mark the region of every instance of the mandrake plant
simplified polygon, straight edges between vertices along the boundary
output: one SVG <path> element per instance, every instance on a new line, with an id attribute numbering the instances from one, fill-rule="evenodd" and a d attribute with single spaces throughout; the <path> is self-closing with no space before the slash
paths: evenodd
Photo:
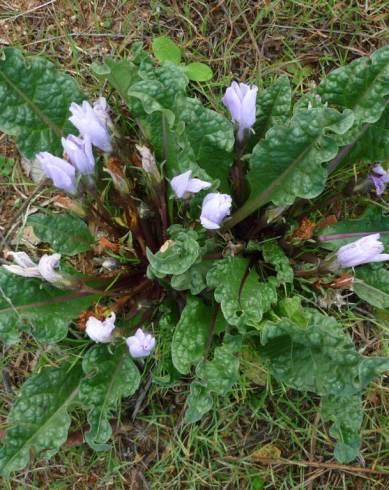
<path id="1" fill-rule="evenodd" d="M 320 414 L 335 442 L 335 458 L 345 464 L 360 456 L 363 392 L 371 380 L 389 370 L 389 358 L 362 354 L 365 345 L 355 346 L 347 328 L 351 325 L 343 311 L 346 296 L 352 294 L 373 311 L 389 308 L 389 273 L 385 263 L 389 258 L 389 225 L 384 191 L 389 175 L 384 165 L 389 158 L 389 47 L 333 71 L 321 83 L 294 100 L 288 77 L 283 75 L 264 88 L 233 82 L 221 99 L 218 113 L 187 93 L 190 82 L 206 82 L 213 76 L 209 66 L 199 63 L 183 64 L 181 49 L 164 36 L 153 40 L 153 57 L 135 43 L 130 58 L 108 59 L 91 65 L 91 72 L 106 86 L 107 98 L 90 99 L 72 78 L 44 58 L 25 56 L 14 48 L 3 48 L 0 61 L 0 130 L 15 137 L 20 154 L 39 182 L 34 198 L 49 184 L 57 188 L 51 205 L 28 211 L 23 224 L 34 234 L 34 247 L 23 239 L 23 228 L 11 243 L 9 234 L 3 237 L 4 258 L 0 270 L 0 340 L 6 345 L 35 340 L 42 353 L 33 373 L 21 387 L 8 418 L 0 456 L 0 470 L 4 477 L 27 466 L 30 456 L 51 458 L 66 440 L 73 412 L 86 411 L 88 426 L 84 440 L 96 451 L 108 449 L 112 431 L 110 422 L 122 399 L 134 394 L 153 363 L 171 384 L 190 380 L 184 418 L 189 425 L 207 415 L 217 397 L 227 397 L 241 377 L 240 360 L 248 355 L 259 369 L 292 388 L 320 396 Z M 352 195 L 360 196 L 356 215 L 327 216 L 330 200 Z M 353 178 L 334 194 L 334 180 L 327 178 L 340 169 Z M 161 346 L 170 343 L 169 357 Z"/>

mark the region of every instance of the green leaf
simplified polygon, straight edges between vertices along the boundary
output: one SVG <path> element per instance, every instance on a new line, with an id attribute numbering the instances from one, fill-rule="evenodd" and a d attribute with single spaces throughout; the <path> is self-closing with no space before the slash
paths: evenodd
<path id="1" fill-rule="evenodd" d="M 117 406 L 122 397 L 129 397 L 136 391 L 140 383 L 140 374 L 130 355 L 126 346 L 122 344 L 113 346 L 109 346 L 101 344 L 94 347 L 89 350 L 83 360 L 82 366 L 86 377 L 82 381 L 80 387 L 80 401 L 89 409 L 88 420 L 91 429 L 86 433 L 85 438 L 89 445 L 97 451 L 109 449 L 110 445 L 105 444 L 111 436 L 112 432 L 110 421 L 111 413 Z"/>
<path id="2" fill-rule="evenodd" d="M 353 122 L 353 114 L 349 111 L 342 114 L 332 109 L 324 108 L 314 108 L 309 110 L 296 112 L 288 126 L 277 126 L 270 129 L 267 133 L 265 139 L 260 141 L 254 148 L 250 160 L 250 168 L 248 176 L 251 192 L 249 200 L 244 206 L 255 210 L 261 205 L 271 201 L 278 206 L 292 205 L 296 197 L 311 198 L 315 197 L 323 191 L 328 171 L 321 165 L 337 156 L 338 148 L 335 139 L 326 133 L 331 132 L 342 134 L 350 128 Z"/>
<path id="3" fill-rule="evenodd" d="M 187 65 L 183 67 L 184 70 L 189 79 L 193 81 L 202 82 L 211 80 L 213 76 L 213 72 L 211 68 L 207 65 L 203 63 L 195 62 Z"/>
<path id="4" fill-rule="evenodd" d="M 355 268 L 355 275 L 353 283 L 353 290 L 361 299 L 378 308 L 383 309 L 389 308 L 389 270 L 387 270 L 383 264 L 370 264 Z"/>
<path id="5" fill-rule="evenodd" d="M 286 122 L 291 109 L 291 89 L 289 79 L 287 76 L 281 76 L 269 87 L 259 92 L 257 98 L 256 122 L 253 128 L 255 133 L 253 137 L 256 141 L 263 137 L 269 128 L 275 125 L 282 124 Z"/>
<path id="6" fill-rule="evenodd" d="M 221 346 L 215 348 L 213 359 L 211 360 L 204 361 L 197 366 L 196 373 L 198 377 L 208 390 L 214 392 L 219 395 L 225 395 L 238 380 L 239 376 L 239 359 L 235 354 L 240 350 L 241 344 L 241 337 L 237 336 L 238 337 L 231 337 L 223 342 Z"/>
<path id="7" fill-rule="evenodd" d="M 197 259 L 200 253 L 200 247 L 197 241 L 188 233 L 180 232 L 170 244 L 166 251 L 162 252 L 160 251 L 154 254 L 148 249 L 147 252 L 147 256 L 152 272 L 158 277 L 162 277 L 166 275 L 177 275 L 182 274 L 188 270 L 194 263 Z"/>
<path id="8" fill-rule="evenodd" d="M 360 132 L 353 140 L 353 145 L 351 149 L 342 161 L 342 166 L 349 163 L 352 164 L 359 162 L 372 162 L 389 160 L 389 106 L 386 104 L 386 108 L 378 121 L 368 127 L 365 132 Z"/>
<path id="9" fill-rule="evenodd" d="M 81 312 L 88 308 L 99 297 L 95 295 L 87 295 L 77 292 L 60 290 L 38 279 L 21 277 L 10 273 L 0 267 L 0 340 L 9 343 L 17 342 L 19 331 L 30 331 L 39 341 L 50 342 L 58 342 L 66 336 L 69 324 L 72 320 L 77 318 Z"/>
<path id="10" fill-rule="evenodd" d="M 34 450 L 35 454 L 48 459 L 57 452 L 61 445 L 66 441 L 70 420 L 68 409 L 77 394 L 82 373 L 80 365 L 71 366 L 65 364 L 60 368 L 46 367 L 38 374 L 31 377 L 24 383 L 12 408 L 7 421 L 9 427 L 6 434 L 0 454 L 0 473 L 7 477 L 10 472 L 22 470 L 28 464 L 30 457 L 30 451 Z"/>
<path id="11" fill-rule="evenodd" d="M 65 213 L 58 214 L 38 214 L 29 217 L 28 224 L 32 226 L 35 234 L 42 242 L 46 242 L 50 244 L 54 251 L 62 254 L 71 256 L 79 253 L 88 251 L 94 240 L 88 228 L 87 224 L 78 217 Z"/>
<path id="12" fill-rule="evenodd" d="M 261 246 L 265 261 L 273 265 L 277 272 L 277 279 L 279 284 L 286 283 L 293 283 L 293 276 L 294 278 L 293 270 L 289 263 L 289 259 L 287 257 L 284 252 L 275 241 L 270 241 L 262 244 Z"/>
<path id="13" fill-rule="evenodd" d="M 249 260 L 237 257 L 227 257 L 227 258 L 217 261 L 215 265 L 207 274 L 207 281 L 208 287 L 215 289 L 214 294 L 215 300 L 221 304 L 221 309 L 226 320 L 230 324 L 242 328 L 249 326 L 258 327 L 263 315 L 277 299 L 274 282 L 261 283 L 257 274 L 254 269 L 249 270 Z"/>
<path id="14" fill-rule="evenodd" d="M 204 303 L 199 299 L 192 297 L 188 301 L 184 309 L 181 314 L 181 317 L 175 329 L 171 346 L 171 351 L 173 364 L 178 371 L 182 374 L 188 374 L 192 366 L 199 362 L 204 354 L 206 343 L 211 326 L 213 315 L 212 308 Z"/>
<path id="15" fill-rule="evenodd" d="M 161 62 L 170 61 L 176 64 L 179 64 L 181 60 L 181 49 L 169 38 L 165 36 L 161 36 L 153 39 L 152 44 L 153 53 L 157 59 Z"/>
<path id="16" fill-rule="evenodd" d="M 178 115 L 179 121 L 185 123 L 185 133 L 193 150 L 193 155 L 195 160 L 201 168 L 203 168 L 211 178 L 220 180 L 222 190 L 228 190 L 228 179 L 229 173 L 233 160 L 234 135 L 232 123 L 223 116 L 212 110 L 205 108 L 198 99 L 191 98 L 186 98 Z"/>
<path id="17" fill-rule="evenodd" d="M 389 46 L 386 46 L 374 52 L 370 57 L 362 57 L 343 67 L 334 70 L 320 85 L 317 90 L 322 98 L 323 102 L 328 103 L 337 107 L 351 109 L 355 115 L 356 121 L 374 123 L 380 118 L 385 108 L 387 96 L 389 95 L 389 86 L 388 82 L 389 70 Z"/>
<path id="18" fill-rule="evenodd" d="M 379 206 L 369 206 L 365 211 L 362 216 L 356 219 L 349 219 L 338 222 L 323 229 L 319 236 L 321 242 L 321 246 L 329 250 L 336 250 L 345 244 L 353 242 L 361 238 L 367 234 L 381 233 L 381 240 L 385 246 L 389 246 L 389 221 L 387 217 Z"/>
<path id="19" fill-rule="evenodd" d="M 185 414 L 185 421 L 188 423 L 194 423 L 201 419 L 205 413 L 212 409 L 213 403 L 213 397 L 209 394 L 208 390 L 204 387 L 195 382 L 193 382 L 190 389 L 190 393 L 186 401 L 187 403 L 187 408 Z"/>
<path id="20" fill-rule="evenodd" d="M 41 57 L 32 57 L 24 58 L 19 50 L 12 48 L 5 48 L 1 51 L 0 60 L 0 130 L 16 138 L 18 149 L 26 157 L 32 160 L 39 151 L 48 151 L 57 155 L 62 155 L 61 136 L 75 131 L 73 125 L 68 121 L 69 113 L 69 107 L 72 102 L 81 102 L 85 97 L 74 79 L 57 69 L 54 64 Z"/>
<path id="21" fill-rule="evenodd" d="M 140 80 L 140 76 L 138 74 L 138 67 L 131 61 L 124 59 L 120 59 L 116 60 L 112 58 L 105 58 L 102 64 L 92 63 L 91 67 L 94 73 L 100 78 L 108 80 L 111 85 L 116 89 L 124 100 L 127 104 L 129 100 L 128 94 L 129 88 L 136 82 Z"/>
<path id="22" fill-rule="evenodd" d="M 206 276 L 208 272 L 213 266 L 213 261 L 209 260 L 194 263 L 187 271 L 182 274 L 173 276 L 170 283 L 173 288 L 180 291 L 183 290 L 190 290 L 191 295 L 197 295 L 207 287 L 206 280 Z"/>
<path id="23" fill-rule="evenodd" d="M 334 423 L 330 430 L 330 435 L 337 440 L 334 454 L 339 463 L 346 464 L 354 460 L 359 454 L 359 450 L 361 442 L 361 438 L 359 433 L 362 422 L 363 415 L 361 399 L 361 395 L 357 394 L 356 395 L 346 396 L 345 397 L 333 395 L 326 396 L 321 399 L 321 416 L 324 421 L 333 421 Z"/>

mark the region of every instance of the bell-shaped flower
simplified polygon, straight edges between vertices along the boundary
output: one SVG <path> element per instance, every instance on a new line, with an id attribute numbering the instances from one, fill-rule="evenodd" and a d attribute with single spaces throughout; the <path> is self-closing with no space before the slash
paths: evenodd
<path id="1" fill-rule="evenodd" d="M 112 341 L 112 333 L 115 328 L 115 324 L 116 316 L 113 311 L 104 321 L 99 320 L 92 316 L 87 320 L 86 327 L 86 332 L 90 339 L 98 343 L 108 343 Z"/>
<path id="2" fill-rule="evenodd" d="M 7 257 L 13 259 L 14 264 L 6 265 L 1 266 L 8 271 L 14 274 L 25 277 L 42 277 L 38 267 L 25 252 L 8 252 Z"/>
<path id="3" fill-rule="evenodd" d="M 368 235 L 353 242 L 340 247 L 336 254 L 337 258 L 337 263 L 342 267 L 352 267 L 373 262 L 380 262 L 389 260 L 389 254 L 383 253 L 384 249 L 384 245 L 380 240 L 380 233 Z"/>
<path id="4" fill-rule="evenodd" d="M 84 138 L 88 136 L 93 145 L 106 152 L 110 152 L 112 148 L 111 144 L 111 140 L 108 129 L 108 125 L 110 121 L 107 104 L 99 100 L 93 108 L 88 101 L 83 101 L 82 105 L 72 103 L 70 107 L 70 111 L 72 115 L 69 119 L 72 123 L 79 131 Z"/>
<path id="5" fill-rule="evenodd" d="M 39 261 L 38 267 L 42 278 L 49 282 L 54 284 L 56 283 L 60 284 L 63 280 L 63 275 L 54 270 L 58 267 L 60 263 L 61 255 L 57 253 L 51 254 L 53 255 L 44 254 Z"/>
<path id="6" fill-rule="evenodd" d="M 73 135 L 68 135 L 67 137 L 61 139 L 62 145 L 71 163 L 76 167 L 80 174 L 85 175 L 93 174 L 95 169 L 95 162 L 92 149 L 92 145 L 89 137 L 87 134 L 83 139 Z"/>
<path id="7" fill-rule="evenodd" d="M 41 257 L 38 264 L 35 264 L 25 252 L 9 252 L 6 256 L 12 258 L 15 264 L 7 265 L 3 265 L 4 268 L 10 272 L 25 277 L 37 277 L 53 284 L 59 286 L 71 283 L 65 276 L 55 270 L 59 266 L 61 255 L 56 253 L 51 255 L 46 254 Z"/>
<path id="8" fill-rule="evenodd" d="M 387 183 L 389 183 L 389 171 L 386 171 L 381 165 L 377 164 L 373 166 L 373 173 L 368 176 L 369 180 L 374 184 L 376 190 L 376 194 L 378 195 L 382 195 L 384 193 L 385 189 Z"/>
<path id="9" fill-rule="evenodd" d="M 212 230 L 215 229 L 219 229 L 222 222 L 226 217 L 230 215 L 232 200 L 231 196 L 226 194 L 216 193 L 211 193 L 206 195 L 203 201 L 202 205 L 202 209 L 200 219 L 201 223 L 204 228 Z"/>
<path id="10" fill-rule="evenodd" d="M 222 100 L 223 104 L 227 107 L 230 112 L 233 122 L 237 124 L 238 128 L 238 132 L 237 136 L 239 141 L 243 141 L 246 130 L 250 129 L 254 125 L 256 118 L 256 99 L 258 88 L 255 86 L 250 87 L 249 85 L 242 83 L 238 83 L 234 81 L 227 89 L 225 94 Z"/>
<path id="11" fill-rule="evenodd" d="M 47 152 L 41 152 L 36 155 L 37 160 L 40 162 L 43 173 L 53 181 L 54 186 L 71 194 L 76 194 L 76 188 L 75 167 L 68 162 Z"/>
<path id="12" fill-rule="evenodd" d="M 126 341 L 130 354 L 134 358 L 138 358 L 147 357 L 151 352 L 154 348 L 156 343 L 156 339 L 151 334 L 147 334 L 142 331 L 142 329 L 138 329 L 133 336 L 127 338 Z"/>
<path id="13" fill-rule="evenodd" d="M 198 192 L 204 189 L 211 187 L 212 184 L 201 180 L 197 178 L 191 178 L 192 173 L 191 169 L 173 178 L 170 183 L 173 190 L 177 198 L 188 198 L 193 194 Z"/>

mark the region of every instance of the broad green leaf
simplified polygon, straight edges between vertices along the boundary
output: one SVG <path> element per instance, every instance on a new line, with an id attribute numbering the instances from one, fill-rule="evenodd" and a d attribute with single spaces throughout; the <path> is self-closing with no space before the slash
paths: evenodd
<path id="1" fill-rule="evenodd" d="M 213 261 L 209 260 L 194 263 L 187 271 L 182 274 L 173 276 L 170 283 L 173 288 L 180 291 L 183 290 L 190 290 L 192 295 L 197 295 L 207 287 L 206 280 L 206 276 L 208 272 L 213 266 Z"/>
<path id="2" fill-rule="evenodd" d="M 212 308 L 199 299 L 192 297 L 188 301 L 184 309 L 181 314 L 181 317 L 175 329 L 171 346 L 171 351 L 173 364 L 178 371 L 182 374 L 188 374 L 192 366 L 199 362 L 204 354 L 207 340 L 212 324 L 213 316 L 213 312 Z"/>
<path id="3" fill-rule="evenodd" d="M 60 71 L 49 61 L 40 57 L 32 57 L 24 58 L 19 50 L 10 47 L 2 49 L 0 57 L 0 130 L 15 137 L 18 148 L 25 157 L 33 159 L 39 151 L 48 151 L 57 155 L 62 155 L 61 136 L 75 131 L 73 125 L 68 121 L 70 104 L 74 101 L 78 103 L 85 99 L 76 81 L 65 73 Z"/>
<path id="4" fill-rule="evenodd" d="M 140 80 L 140 76 L 138 74 L 138 67 L 131 61 L 124 59 L 120 59 L 116 60 L 112 58 L 105 58 L 102 64 L 93 63 L 91 67 L 94 73 L 100 78 L 106 79 L 119 93 L 126 103 L 128 100 L 128 91 L 131 85 Z"/>
<path id="5" fill-rule="evenodd" d="M 0 268 L 0 340 L 9 343 L 17 342 L 20 331 L 30 331 L 39 341 L 50 342 L 58 342 L 66 336 L 68 328 L 70 322 L 75 319 L 97 299 L 96 295 L 86 295 L 79 292 L 61 290 L 53 287 L 47 283 L 35 278 L 26 278 L 14 275 Z"/>
<path id="6" fill-rule="evenodd" d="M 321 416 L 324 421 L 333 421 L 334 423 L 330 430 L 330 435 L 335 438 L 337 442 L 334 453 L 337 460 L 342 464 L 346 464 L 354 460 L 359 454 L 359 450 L 361 442 L 361 438 L 359 433 L 362 422 L 363 415 L 361 397 L 358 393 L 354 395 L 344 396 L 329 395 L 321 399 Z"/>
<path id="7" fill-rule="evenodd" d="M 387 105 L 381 117 L 378 121 L 371 125 L 364 132 L 358 132 L 356 137 L 353 138 L 352 147 L 348 153 L 342 161 L 342 165 L 349 164 L 347 163 L 353 164 L 361 161 L 366 162 L 384 161 L 389 159 L 389 106 Z"/>
<path id="8" fill-rule="evenodd" d="M 338 222 L 323 229 L 319 237 L 322 247 L 331 250 L 336 250 L 340 247 L 348 243 L 353 242 L 369 234 L 380 233 L 382 241 L 386 247 L 389 247 L 389 220 L 383 211 L 379 206 L 371 206 L 367 208 L 362 216 L 356 219 L 349 219 Z"/>
<path id="9" fill-rule="evenodd" d="M 277 279 L 280 284 L 285 283 L 293 283 L 293 270 L 291 266 L 287 257 L 284 252 L 275 241 L 269 241 L 261 244 L 262 251 L 264 256 L 264 260 L 274 266 L 277 273 Z"/>
<path id="10" fill-rule="evenodd" d="M 205 413 L 212 409 L 213 403 L 213 397 L 206 388 L 202 386 L 195 382 L 193 382 L 190 389 L 190 393 L 186 401 L 187 403 L 187 408 L 185 414 L 185 421 L 188 423 L 194 423 L 201 419 Z"/>
<path id="11" fill-rule="evenodd" d="M 206 387 L 208 391 L 212 391 L 219 395 L 225 395 L 238 380 L 239 376 L 239 359 L 235 354 L 240 351 L 241 343 L 241 337 L 238 336 L 225 339 L 222 345 L 215 348 L 213 359 L 204 361 L 199 364 L 196 369 L 196 375 Z"/>
<path id="12" fill-rule="evenodd" d="M 112 347 L 101 344 L 90 349 L 84 357 L 82 365 L 86 377 L 82 381 L 80 387 L 80 399 L 84 406 L 89 409 L 88 420 L 91 429 L 85 434 L 85 439 L 92 448 L 98 451 L 109 449 L 110 445 L 106 444 L 112 433 L 110 421 L 111 413 L 117 406 L 122 397 L 129 397 L 135 392 L 140 383 L 140 374 L 125 345 L 121 344 Z"/>
<path id="13" fill-rule="evenodd" d="M 182 109 L 178 115 L 179 121 L 185 123 L 185 133 L 194 152 L 194 158 L 200 167 L 204 169 L 211 178 L 220 180 L 222 185 L 222 190 L 228 190 L 228 176 L 233 160 L 234 135 L 232 123 L 216 112 L 206 108 L 202 104 L 199 100 L 192 98 L 185 98 Z"/>
<path id="14" fill-rule="evenodd" d="M 287 76 L 281 76 L 271 85 L 258 93 L 257 98 L 256 122 L 253 128 L 255 133 L 254 138 L 256 142 L 265 135 L 268 129 L 275 125 L 281 124 L 286 122 L 291 109 L 291 89 L 289 79 Z"/>
<path id="15" fill-rule="evenodd" d="M 7 424 L 9 428 L 6 433 L 0 453 L 0 473 L 7 478 L 10 472 L 22 470 L 28 464 L 31 450 L 37 455 L 48 459 L 55 454 L 67 438 L 70 419 L 68 412 L 69 407 L 77 395 L 82 374 L 81 366 L 77 364 L 73 368 L 66 364 L 59 368 L 46 367 L 38 374 L 34 375 L 25 382 L 21 389 L 8 417 Z"/>
<path id="16" fill-rule="evenodd" d="M 331 395 L 342 396 L 349 396 L 360 392 L 371 379 L 389 367 L 389 360 L 378 357 L 369 358 L 369 369 L 365 370 L 362 376 L 361 371 L 366 359 L 357 352 L 351 338 L 343 332 L 340 326 L 334 318 L 322 314 L 315 310 L 306 308 L 305 312 L 309 321 L 308 326 L 302 327 L 287 319 L 282 319 L 278 322 L 265 322 L 261 332 L 261 343 L 260 354 L 266 359 L 271 370 L 277 379 L 296 389 L 303 391 L 312 391 L 323 396 Z"/>
<path id="17" fill-rule="evenodd" d="M 200 253 L 200 247 L 197 241 L 188 233 L 180 232 L 171 242 L 166 250 L 162 252 L 160 251 L 154 254 L 148 249 L 147 254 L 151 270 L 157 277 L 162 277 L 166 275 L 177 275 L 182 274 L 188 270 L 196 261 Z"/>
<path id="18" fill-rule="evenodd" d="M 62 254 L 71 256 L 83 252 L 88 251 L 94 240 L 88 228 L 87 224 L 78 217 L 65 213 L 57 214 L 39 214 L 29 217 L 28 224 L 32 226 L 35 234 L 42 242 L 46 242 L 50 244 L 54 251 Z"/>
<path id="19" fill-rule="evenodd" d="M 377 121 L 381 116 L 386 104 L 386 100 L 389 94 L 389 85 L 388 81 L 389 73 L 389 46 L 386 46 L 374 52 L 370 57 L 362 57 L 343 67 L 338 68 L 329 74 L 318 87 L 317 91 L 322 98 L 323 102 L 328 103 L 337 107 L 351 109 L 355 115 L 356 121 L 373 123 Z"/>
<path id="20" fill-rule="evenodd" d="M 259 281 L 259 277 L 254 269 L 249 270 L 249 260 L 237 257 L 227 257 L 227 258 L 217 261 L 215 265 L 207 274 L 207 281 L 208 287 L 215 289 L 214 294 L 215 300 L 221 304 L 221 309 L 226 320 L 230 324 L 242 328 L 249 326 L 258 327 L 263 315 L 271 306 L 276 301 L 277 297 L 274 282 L 268 282 L 264 283 Z"/>
<path id="21" fill-rule="evenodd" d="M 165 36 L 161 36 L 153 39 L 152 43 L 152 47 L 154 55 L 160 62 L 169 61 L 174 63 L 179 64 L 181 60 L 181 51 L 180 47 L 175 44 L 171 39 Z"/>
<path id="22" fill-rule="evenodd" d="M 384 264 L 370 264 L 355 268 L 355 275 L 353 283 L 353 290 L 361 299 L 378 308 L 383 309 L 389 308 L 389 270 L 386 269 Z"/>
<path id="23" fill-rule="evenodd" d="M 301 296 L 294 296 L 289 298 L 284 298 L 278 302 L 277 307 L 277 313 L 282 317 L 286 317 L 296 324 L 304 328 L 307 326 L 309 321 L 305 312 L 305 310 L 301 303 Z"/>
<path id="24" fill-rule="evenodd" d="M 190 80 L 195 81 L 202 82 L 211 80 L 213 76 L 213 72 L 211 68 L 207 65 L 203 63 L 195 62 L 187 65 L 183 67 L 186 74 Z"/>
<path id="25" fill-rule="evenodd" d="M 271 201 L 278 206 L 291 205 L 296 197 L 311 198 L 315 197 L 323 191 L 327 175 L 327 171 L 322 164 L 334 158 L 339 150 L 335 140 L 328 133 L 342 134 L 350 128 L 353 122 L 353 114 L 349 111 L 342 114 L 332 109 L 324 108 L 314 108 L 309 110 L 297 112 L 293 117 L 288 126 L 277 126 L 270 129 L 266 134 L 266 138 L 262 140 L 254 147 L 250 160 L 250 169 L 247 177 L 250 185 L 251 193 L 249 200 L 244 206 L 254 211 L 258 207 Z"/>

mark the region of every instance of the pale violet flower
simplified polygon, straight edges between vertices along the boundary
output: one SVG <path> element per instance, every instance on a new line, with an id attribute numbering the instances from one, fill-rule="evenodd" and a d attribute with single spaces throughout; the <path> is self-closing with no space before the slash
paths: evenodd
<path id="1" fill-rule="evenodd" d="M 1 266 L 8 271 L 14 274 L 25 277 L 41 277 L 41 275 L 38 267 L 25 252 L 8 252 L 7 258 L 11 258 L 14 262 L 14 264 L 8 265 Z"/>
<path id="2" fill-rule="evenodd" d="M 368 178 L 374 185 L 376 190 L 376 194 L 378 195 L 382 195 L 384 193 L 385 189 L 387 183 L 389 183 L 389 171 L 386 171 L 381 165 L 377 164 L 373 166 L 373 174 L 369 174 Z"/>
<path id="3" fill-rule="evenodd" d="M 147 357 L 155 347 L 156 341 L 154 337 L 150 334 L 145 334 L 141 329 L 137 329 L 134 335 L 126 339 L 126 342 L 129 349 L 130 355 L 134 358 L 138 358 Z"/>
<path id="4" fill-rule="evenodd" d="M 202 209 L 200 219 L 201 223 L 205 229 L 219 229 L 222 222 L 226 217 L 230 215 L 232 200 L 231 196 L 226 194 L 216 193 L 211 193 L 206 195 L 203 201 L 202 205 Z"/>
<path id="5" fill-rule="evenodd" d="M 2 265 L 6 270 L 14 274 L 25 277 L 36 277 L 47 281 L 54 284 L 60 284 L 64 282 L 64 276 L 56 271 L 55 269 L 59 266 L 61 255 L 56 253 L 51 255 L 46 254 L 41 257 L 38 264 L 35 264 L 25 252 L 9 252 L 6 256 L 12 258 L 15 264 L 7 265 Z"/>
<path id="6" fill-rule="evenodd" d="M 337 258 L 337 263 L 342 267 L 352 267 L 373 262 L 380 262 L 389 260 L 389 254 L 383 253 L 384 249 L 384 245 L 380 240 L 380 233 L 370 235 L 366 236 L 353 242 L 340 247 L 336 254 Z"/>
<path id="7" fill-rule="evenodd" d="M 104 321 L 99 320 L 92 316 L 87 320 L 86 327 L 86 332 L 90 339 L 98 343 L 108 343 L 112 341 L 112 333 L 115 328 L 115 324 L 116 316 L 113 311 Z"/>
<path id="8" fill-rule="evenodd" d="M 237 124 L 238 128 L 238 132 L 237 137 L 240 142 L 244 139 L 245 130 L 252 128 L 256 119 L 256 99 L 258 88 L 255 86 L 250 87 L 249 85 L 242 83 L 238 83 L 234 81 L 227 89 L 225 94 L 222 100 L 223 104 L 227 107 L 230 112 L 233 122 Z"/>
<path id="9" fill-rule="evenodd" d="M 211 183 L 206 182 L 201 180 L 197 178 L 191 178 L 192 173 L 191 169 L 175 177 L 171 181 L 171 186 L 175 194 L 179 198 L 185 198 L 190 197 L 190 195 L 198 192 L 211 186 Z"/>
<path id="10" fill-rule="evenodd" d="M 95 169 L 95 162 L 92 149 L 92 145 L 89 136 L 87 135 L 83 138 L 72 135 L 68 135 L 67 137 L 61 139 L 62 145 L 71 163 L 76 167 L 80 174 L 85 175 L 93 174 Z"/>
<path id="11" fill-rule="evenodd" d="M 41 165 L 42 170 L 45 175 L 52 180 L 54 186 L 71 194 L 76 194 L 76 188 L 75 167 L 68 162 L 47 152 L 40 152 L 35 156 Z"/>
<path id="12" fill-rule="evenodd" d="M 80 134 L 84 137 L 88 136 L 93 145 L 106 152 L 110 152 L 112 148 L 111 143 L 111 139 L 109 134 L 108 127 L 110 120 L 108 112 L 108 107 L 105 100 L 102 103 L 101 97 L 93 108 L 88 101 L 83 101 L 82 106 L 73 102 L 70 106 L 70 111 L 72 115 L 69 119 L 75 127 L 79 130 Z"/>

